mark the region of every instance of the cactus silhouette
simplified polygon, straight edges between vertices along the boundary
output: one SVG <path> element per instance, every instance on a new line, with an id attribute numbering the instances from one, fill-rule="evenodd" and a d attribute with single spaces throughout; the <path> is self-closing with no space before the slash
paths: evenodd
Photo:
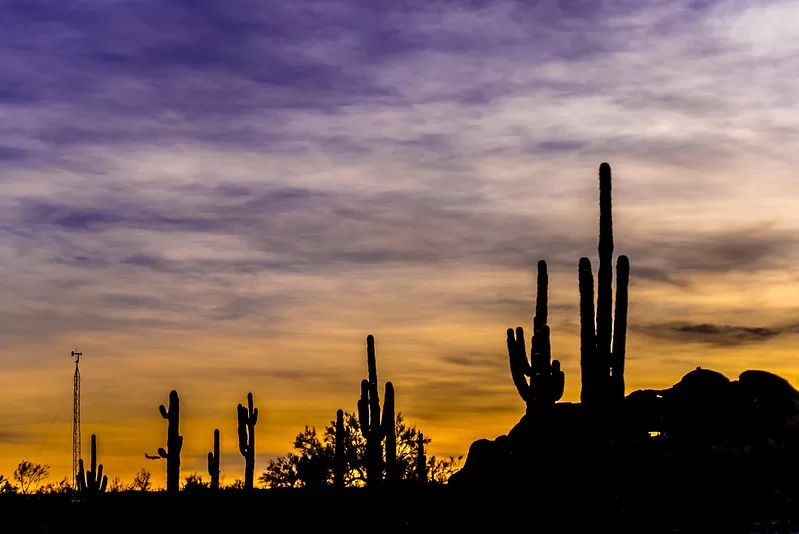
<path id="1" fill-rule="evenodd" d="M 548 278 L 546 261 L 538 261 L 536 309 L 533 325 L 534 332 L 531 341 L 530 360 L 528 364 L 523 327 L 517 327 L 515 337 L 513 329 L 507 329 L 507 340 L 510 368 L 513 381 L 522 399 L 527 403 L 528 411 L 541 411 L 553 405 L 562 397 L 564 388 L 564 376 L 558 360 L 551 361 L 550 329 L 547 324 L 548 314 Z M 529 375 L 529 385 L 527 379 Z"/>
<path id="2" fill-rule="evenodd" d="M 255 427 L 258 417 L 258 409 L 253 407 L 253 397 L 251 392 L 247 394 L 248 403 L 247 408 L 239 403 L 237 408 L 238 414 L 238 428 L 239 448 L 240 452 L 245 459 L 245 474 L 244 489 L 251 490 L 254 484 L 255 454 Z"/>
<path id="3" fill-rule="evenodd" d="M 214 443 L 213 452 L 208 452 L 208 471 L 211 479 L 210 486 L 212 490 L 219 490 L 220 464 L 220 434 L 219 429 L 214 429 Z"/>
<path id="4" fill-rule="evenodd" d="M 623 255 L 618 257 L 616 269 L 617 279 L 615 319 L 612 310 L 612 259 L 614 246 L 613 239 L 611 189 L 611 167 L 606 163 L 602 163 L 599 168 L 600 196 L 600 226 L 598 250 L 600 263 L 597 278 L 597 293 L 596 316 L 594 310 L 594 283 L 590 261 L 586 256 L 579 260 L 580 317 L 581 321 L 581 369 L 582 379 L 581 402 L 583 409 L 588 413 L 601 413 L 625 398 L 624 371 L 628 302 L 628 291 L 630 267 L 628 258 Z"/>
<path id="5" fill-rule="evenodd" d="M 417 481 L 422 484 L 427 482 L 427 461 L 424 446 L 424 435 L 420 432 L 417 438 L 416 463 L 416 469 Z"/>
<path id="6" fill-rule="evenodd" d="M 161 448 L 158 449 L 158 456 L 167 460 L 167 492 L 174 493 L 178 492 L 180 481 L 180 455 L 183 443 L 183 438 L 179 433 L 179 398 L 177 393 L 174 389 L 169 396 L 169 406 L 168 410 L 164 405 L 159 405 L 159 411 L 162 417 L 168 421 L 168 426 L 167 449 Z"/>
<path id="7" fill-rule="evenodd" d="M 394 428 L 394 392 L 392 383 L 388 382 L 385 387 L 387 407 L 390 411 L 390 420 L 385 415 L 381 422 L 381 412 L 378 390 L 374 341 L 373 335 L 367 335 L 367 352 L 368 380 L 364 379 L 361 384 L 361 395 L 357 405 L 358 410 L 359 424 L 366 441 L 367 487 L 378 487 L 383 479 L 383 441 L 387 436 L 394 442 L 388 446 L 394 456 L 388 460 L 394 464 L 387 466 L 390 470 L 396 473 L 396 438 Z"/>
<path id="8" fill-rule="evenodd" d="M 399 473 L 397 467 L 397 445 L 396 438 L 395 417 L 394 388 L 392 382 L 387 382 L 385 386 L 385 398 L 382 416 L 382 427 L 385 440 L 386 484 L 396 484 L 399 480 Z"/>
<path id="9" fill-rule="evenodd" d="M 345 464 L 346 464 L 344 420 L 344 414 L 343 410 L 339 409 L 336 416 L 335 437 L 334 466 L 334 486 L 340 488 L 344 487 Z"/>
<path id="10" fill-rule="evenodd" d="M 97 465 L 96 444 L 96 435 L 91 434 L 91 445 L 90 470 L 84 472 L 84 465 L 83 458 L 79 459 L 79 470 L 77 478 L 78 493 L 82 496 L 86 496 L 101 492 L 105 492 L 107 487 L 108 477 L 103 474 L 103 464 Z"/>

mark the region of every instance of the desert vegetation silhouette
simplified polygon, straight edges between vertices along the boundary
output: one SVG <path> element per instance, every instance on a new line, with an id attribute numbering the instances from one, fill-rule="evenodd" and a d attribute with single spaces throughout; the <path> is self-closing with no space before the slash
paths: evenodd
<path id="1" fill-rule="evenodd" d="M 244 460 L 243 478 L 225 486 L 222 481 L 220 429 L 209 440 L 207 480 L 199 473 L 181 474 L 180 397 L 174 389 L 158 411 L 167 422 L 165 446 L 144 457 L 154 461 L 165 460 L 166 490 L 152 492 L 151 472 L 143 468 L 127 486 L 116 477 L 110 480 L 97 460 L 97 437 L 92 435 L 89 468 L 82 461 L 75 488 L 67 481 L 45 485 L 50 466 L 22 461 L 10 480 L 0 475 L 0 507 L 31 511 L 42 504 L 20 499 L 33 493 L 41 497 L 68 495 L 80 513 L 123 513 L 138 505 L 177 521 L 197 502 L 254 525 L 256 519 L 228 497 L 235 494 L 246 500 L 272 498 L 270 512 L 285 511 L 312 494 L 329 496 L 294 518 L 308 529 L 317 517 L 321 526 L 335 514 L 342 496 L 356 498 L 361 522 L 421 529 L 539 526 L 550 524 L 563 528 L 609 525 L 672 531 L 680 524 L 695 528 L 702 520 L 716 528 L 767 517 L 792 517 L 799 494 L 797 483 L 799 451 L 799 394 L 785 379 L 762 370 L 746 370 L 735 381 L 709 369 L 695 368 L 669 389 L 626 392 L 624 383 L 632 262 L 623 254 L 615 259 L 615 303 L 611 168 L 606 162 L 599 166 L 599 263 L 595 282 L 591 260 L 585 256 L 576 261 L 580 330 L 580 403 L 561 402 L 567 379 L 552 345 L 548 308 L 549 279 L 546 260 L 538 261 L 534 314 L 528 348 L 524 327 L 507 328 L 506 341 L 511 381 L 526 406 L 524 417 L 505 435 L 473 442 L 462 465 L 462 457 L 438 459 L 425 453 L 432 440 L 404 418 L 396 408 L 394 383 L 384 382 L 381 400 L 374 335 L 366 336 L 366 378 L 362 378 L 353 413 L 340 408 L 322 431 L 306 426 L 294 439 L 292 452 L 268 461 L 259 474 L 256 465 L 256 425 L 260 416 L 251 392 L 236 408 L 238 450 Z M 457 514 L 434 508 L 446 497 L 458 504 Z M 298 501 L 285 500 L 291 495 L 303 497 Z"/>

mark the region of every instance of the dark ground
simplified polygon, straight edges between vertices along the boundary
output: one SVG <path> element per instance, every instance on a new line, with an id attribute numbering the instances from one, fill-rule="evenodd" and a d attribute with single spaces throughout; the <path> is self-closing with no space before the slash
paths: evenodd
<path id="1" fill-rule="evenodd" d="M 67 495 L 0 495 L 0 530 L 7 532 L 189 532 L 235 531 L 244 528 L 251 531 L 296 532 L 359 531 L 372 528 L 383 532 L 512 532 L 518 530 L 542 532 L 749 532 L 791 532 L 791 524 L 796 525 L 795 507 L 786 497 L 757 490 L 746 492 L 717 491 L 718 487 L 692 487 L 679 492 L 653 485 L 649 488 L 632 488 L 626 497 L 610 499 L 591 495 L 525 495 L 493 490 L 464 492 L 445 487 L 434 487 L 375 494 L 364 490 L 330 491 L 284 490 L 257 491 L 251 495 L 240 492 L 225 492 L 215 495 L 209 492 L 181 493 L 174 497 L 156 492 L 138 493 L 132 492 L 103 494 L 93 502 L 73 503 Z"/>

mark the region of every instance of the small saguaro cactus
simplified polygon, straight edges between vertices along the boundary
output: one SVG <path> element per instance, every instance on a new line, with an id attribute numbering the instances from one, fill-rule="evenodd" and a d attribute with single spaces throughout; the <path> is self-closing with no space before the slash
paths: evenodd
<path id="1" fill-rule="evenodd" d="M 219 429 L 214 429 L 214 441 L 213 452 L 208 452 L 208 471 L 211 479 L 210 486 L 212 490 L 219 490 L 220 464 L 220 433 Z"/>
<path id="2" fill-rule="evenodd" d="M 513 329 L 507 329 L 507 341 L 511 374 L 515 385 L 521 397 L 527 404 L 529 412 L 540 412 L 552 406 L 562 397 L 564 389 L 564 375 L 558 360 L 551 361 L 550 329 L 547 324 L 548 314 L 548 278 L 546 261 L 538 261 L 536 312 L 533 323 L 534 332 L 531 341 L 530 360 L 528 364 L 523 327 L 517 327 L 515 338 Z"/>
<path id="3" fill-rule="evenodd" d="M 247 408 L 239 403 L 237 408 L 238 416 L 238 428 L 239 448 L 240 452 L 245 459 L 245 474 L 244 489 L 248 490 L 252 490 L 254 486 L 255 452 L 255 427 L 258 417 L 258 409 L 253 407 L 253 394 L 249 392 L 247 396 L 248 402 Z"/>
<path id="4" fill-rule="evenodd" d="M 77 478 L 78 493 L 82 496 L 86 496 L 101 492 L 105 492 L 107 487 L 108 477 L 103 474 L 103 464 L 97 465 L 96 442 L 96 434 L 91 434 L 91 454 L 90 463 L 91 469 L 84 472 L 84 463 L 83 458 L 79 459 L 79 470 Z"/>
<path id="5" fill-rule="evenodd" d="M 397 444 L 396 439 L 395 416 L 394 388 L 392 382 L 387 382 L 385 386 L 385 398 L 382 416 L 382 426 L 385 443 L 386 483 L 390 485 L 396 484 L 399 480 L 399 474 L 397 466 Z"/>
<path id="6" fill-rule="evenodd" d="M 367 487 L 378 487 L 383 479 L 383 440 L 388 436 L 394 443 L 387 446 L 393 451 L 393 456 L 387 460 L 392 463 L 387 466 L 390 472 L 396 473 L 396 438 L 394 428 L 394 391 L 391 382 L 386 383 L 386 403 L 390 413 L 385 414 L 381 422 L 381 411 L 378 390 L 374 339 L 373 335 L 367 335 L 367 352 L 368 380 L 364 379 L 361 384 L 361 396 L 357 404 L 359 421 L 362 433 L 366 439 Z"/>
<path id="7" fill-rule="evenodd" d="M 598 269 L 596 317 L 594 311 L 594 282 L 590 260 L 585 256 L 579 262 L 580 317 L 581 321 L 581 368 L 582 380 L 581 403 L 586 413 L 601 413 L 623 400 L 625 392 L 624 375 L 630 265 L 627 256 L 618 256 L 616 269 L 617 281 L 615 315 L 612 310 L 612 259 L 614 246 L 613 239 L 611 189 L 611 167 L 606 163 L 601 163 L 599 170 L 600 202 L 600 225 L 598 251 L 600 264 Z"/>
<path id="8" fill-rule="evenodd" d="M 344 478 L 346 467 L 345 439 L 344 418 L 344 414 L 343 410 L 339 409 L 336 416 L 335 435 L 334 468 L 334 486 L 340 488 L 344 488 Z"/>
<path id="9" fill-rule="evenodd" d="M 418 482 L 422 484 L 427 483 L 427 461 L 424 446 L 424 438 L 423 433 L 420 432 L 417 437 L 416 464 L 416 477 Z"/>
<path id="10" fill-rule="evenodd" d="M 169 406 L 168 410 L 164 405 L 159 405 L 159 411 L 162 417 L 168 421 L 167 449 L 159 448 L 158 453 L 159 457 L 167 460 L 167 492 L 176 494 L 179 490 L 180 480 L 180 455 L 183 443 L 183 438 L 179 432 L 179 413 L 180 409 L 178 393 L 174 389 L 169 396 Z"/>

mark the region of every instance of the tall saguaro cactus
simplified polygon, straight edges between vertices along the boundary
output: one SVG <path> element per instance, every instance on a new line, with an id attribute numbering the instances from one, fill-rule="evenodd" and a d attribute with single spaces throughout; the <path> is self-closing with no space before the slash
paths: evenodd
<path id="1" fill-rule="evenodd" d="M 238 426 L 239 448 L 240 452 L 245 459 L 245 474 L 244 489 L 248 490 L 252 490 L 254 486 L 255 448 L 255 427 L 258 416 L 258 409 L 253 407 L 253 398 L 252 393 L 248 393 L 248 407 L 238 404 L 237 410 L 238 412 Z"/>
<path id="2" fill-rule="evenodd" d="M 357 404 L 359 421 L 362 433 L 366 439 L 367 487 L 378 487 L 383 479 L 383 441 L 387 436 L 390 442 L 387 446 L 389 453 L 387 469 L 392 474 L 389 478 L 396 472 L 396 438 L 394 428 L 394 390 L 391 382 L 386 383 L 386 406 L 389 413 L 385 414 L 381 422 L 381 409 L 378 394 L 378 388 L 374 339 L 373 335 L 367 335 L 367 352 L 368 380 L 364 379 L 361 384 L 361 395 Z"/>
<path id="3" fill-rule="evenodd" d="M 346 467 L 345 437 L 344 420 L 344 414 L 343 410 L 339 409 L 336 416 L 335 435 L 334 468 L 334 486 L 340 488 L 344 488 L 344 478 Z"/>
<path id="4" fill-rule="evenodd" d="M 208 452 L 208 471 L 211 479 L 210 488 L 213 490 L 219 490 L 220 466 L 220 433 L 219 429 L 214 429 L 214 443 L 213 452 Z"/>
<path id="5" fill-rule="evenodd" d="M 105 492 L 107 487 L 108 477 L 103 474 L 103 464 L 97 465 L 96 442 L 96 434 L 91 434 L 91 447 L 90 470 L 84 472 L 84 465 L 83 458 L 79 459 L 79 470 L 77 478 L 78 491 L 81 496 L 86 496 L 101 492 Z"/>
<path id="6" fill-rule="evenodd" d="M 564 389 L 564 375 L 558 360 L 551 360 L 550 328 L 547 324 L 548 314 L 548 278 L 546 262 L 542 260 L 538 262 L 536 312 L 533 323 L 534 332 L 531 341 L 530 360 L 528 364 L 525 343 L 523 327 L 517 327 L 515 338 L 513 329 L 507 329 L 507 342 L 512 379 L 521 397 L 527 404 L 529 412 L 540 412 L 552 406 L 562 397 Z"/>
<path id="7" fill-rule="evenodd" d="M 581 324 L 581 364 L 582 380 L 581 403 L 587 413 L 603 413 L 625 397 L 624 369 L 628 304 L 628 292 L 630 268 L 629 259 L 623 255 L 618 257 L 616 269 L 617 282 L 616 293 L 615 324 L 612 299 L 612 262 L 614 249 L 612 219 L 611 182 L 611 167 L 606 163 L 601 163 L 599 170 L 600 202 L 600 225 L 598 251 L 600 264 L 597 276 L 596 316 L 594 309 L 594 282 L 590 260 L 586 257 L 581 258 L 579 264 L 580 314 Z"/>
<path id="8" fill-rule="evenodd" d="M 167 492 L 171 493 L 175 493 L 179 491 L 180 476 L 180 455 L 183 443 L 183 438 L 179 432 L 179 413 L 180 409 L 178 393 L 173 389 L 169 396 L 169 406 L 168 410 L 164 405 L 159 405 L 159 411 L 162 417 L 168 421 L 167 449 L 161 448 L 158 449 L 158 455 L 167 460 Z"/>

